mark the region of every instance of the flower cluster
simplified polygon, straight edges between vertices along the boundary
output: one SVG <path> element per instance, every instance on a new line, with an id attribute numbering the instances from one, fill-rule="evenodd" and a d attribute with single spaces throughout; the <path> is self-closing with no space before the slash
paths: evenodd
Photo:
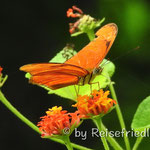
<path id="1" fill-rule="evenodd" d="M 83 33 L 87 33 L 96 28 L 99 27 L 104 20 L 105 19 L 99 20 L 97 20 L 89 15 L 84 14 L 82 10 L 75 6 L 72 6 L 72 8 L 69 8 L 67 12 L 67 17 L 75 18 L 79 18 L 78 19 L 77 21 L 73 23 L 69 23 L 69 31 L 72 36 L 75 36 Z"/>
<path id="2" fill-rule="evenodd" d="M 63 130 L 66 128 L 71 129 L 74 127 L 77 127 L 80 123 L 81 118 L 89 118 L 93 116 L 99 115 L 103 115 L 107 113 L 112 107 L 115 103 L 116 105 L 116 101 L 111 99 L 112 98 L 108 98 L 109 92 L 109 91 L 104 92 L 103 90 L 98 90 L 100 91 L 94 90 L 91 94 L 90 96 L 86 95 L 82 96 L 79 96 L 77 99 L 78 102 L 74 105 L 72 106 L 77 107 L 78 111 L 77 111 L 73 113 L 68 113 L 68 112 L 64 110 L 63 112 L 62 107 L 58 107 L 56 106 L 51 109 L 50 109 L 45 113 L 48 115 L 41 117 L 41 121 L 38 124 L 39 129 L 42 133 L 43 138 L 45 136 L 62 135 L 64 134 Z"/>
<path id="3" fill-rule="evenodd" d="M 0 65 L 0 77 L 2 75 L 2 71 L 3 69 Z"/>
<path id="4" fill-rule="evenodd" d="M 77 126 L 80 122 L 80 118 L 78 113 L 77 111 L 74 113 L 67 113 L 67 111 L 63 111 L 62 108 L 63 107 L 58 107 L 56 106 L 54 107 L 45 113 L 48 115 L 41 117 L 42 120 L 38 123 L 39 130 L 43 133 L 42 134 L 43 137 L 46 136 L 61 135 L 66 134 L 62 131 L 66 128 L 71 129 L 72 126 L 77 127 Z"/>
<path id="5" fill-rule="evenodd" d="M 72 6 L 72 8 L 69 8 L 67 12 L 67 17 L 78 18 L 76 17 L 81 17 L 83 15 L 83 11 L 75 6 Z M 76 11 L 76 13 L 73 12 Z"/>
<path id="6" fill-rule="evenodd" d="M 102 89 L 98 91 L 96 90 L 93 91 L 90 96 L 85 95 L 83 96 L 79 96 L 77 100 L 77 103 L 74 105 L 72 106 L 77 107 L 77 108 L 80 114 L 83 118 L 89 118 L 89 117 L 101 114 L 106 114 L 115 103 L 116 105 L 116 101 L 110 98 L 108 98 L 109 92 L 109 91 L 104 92 Z"/>

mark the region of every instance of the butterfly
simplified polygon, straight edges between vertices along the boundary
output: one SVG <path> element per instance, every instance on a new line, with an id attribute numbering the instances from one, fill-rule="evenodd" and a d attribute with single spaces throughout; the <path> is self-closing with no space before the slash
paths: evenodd
<path id="1" fill-rule="evenodd" d="M 31 74 L 31 76 L 29 82 L 33 84 L 39 85 L 43 85 L 53 90 L 57 89 L 71 85 L 82 85 L 90 83 L 96 75 L 100 73 L 102 69 L 99 66 L 107 54 L 111 47 L 116 37 L 118 30 L 117 25 L 113 23 L 109 23 L 104 26 L 97 31 L 96 34 L 97 37 L 82 49 L 75 55 L 63 63 L 38 63 L 28 64 L 21 67 L 20 68 L 21 71 L 27 72 Z"/>

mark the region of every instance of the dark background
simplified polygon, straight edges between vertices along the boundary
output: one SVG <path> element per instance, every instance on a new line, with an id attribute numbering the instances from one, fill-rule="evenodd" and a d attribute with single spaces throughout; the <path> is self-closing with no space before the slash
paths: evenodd
<path id="1" fill-rule="evenodd" d="M 111 60 L 120 57 L 114 61 L 116 67 L 116 71 L 112 81 L 115 81 L 115 87 L 119 101 L 125 120 L 128 130 L 130 130 L 130 125 L 134 114 L 138 105 L 143 99 L 149 95 L 150 89 L 149 82 L 150 84 L 150 52 L 149 48 L 150 38 L 150 4 L 148 0 L 113 0 L 68 0 L 64 1 L 60 0 L 50 1 L 51 0 L 37 1 L 31 1 L 25 0 L 19 1 L 12 1 L 6 0 L 1 4 L 0 15 L 1 13 L 0 36 L 0 65 L 4 68 L 3 73 L 8 75 L 9 77 L 2 89 L 3 92 L 9 101 L 22 113 L 29 119 L 36 124 L 39 120 L 39 117 L 44 115 L 46 110 L 51 107 L 57 105 L 62 105 L 64 109 L 70 110 L 70 101 L 59 97 L 55 95 L 48 95 L 46 91 L 40 87 L 29 84 L 24 77 L 24 73 L 19 71 L 19 67 L 25 64 L 37 62 L 47 62 L 60 50 L 69 42 L 73 42 L 76 46 L 75 49 L 79 50 L 86 45 L 89 41 L 86 35 L 82 35 L 74 38 L 71 38 L 68 31 L 68 24 L 71 20 L 66 17 L 66 10 L 73 5 L 77 5 L 79 7 L 87 14 L 99 19 L 105 17 L 106 19 L 103 24 L 113 22 L 117 24 L 119 29 L 118 35 L 107 57 Z M 5 150 L 10 149 L 35 150 L 48 149 L 57 149 L 62 150 L 67 148 L 57 143 L 43 139 L 29 127 L 23 123 L 16 117 L 0 102 L 0 148 Z M 74 133 L 71 138 L 72 141 L 95 149 L 99 146 L 103 149 L 101 142 L 98 138 L 91 138 L 90 136 L 84 141 L 79 138 L 74 138 Z M 104 121 L 109 130 L 121 130 L 114 110 L 113 112 L 105 117 Z M 89 121 L 85 121 L 79 129 L 90 132 L 91 128 L 95 126 Z M 145 138 L 139 149 L 148 150 L 150 138 Z M 131 136 L 131 144 L 133 145 L 135 139 Z M 123 143 L 122 138 L 116 138 L 119 142 Z M 137 46 L 141 47 L 136 50 L 134 50 Z"/>

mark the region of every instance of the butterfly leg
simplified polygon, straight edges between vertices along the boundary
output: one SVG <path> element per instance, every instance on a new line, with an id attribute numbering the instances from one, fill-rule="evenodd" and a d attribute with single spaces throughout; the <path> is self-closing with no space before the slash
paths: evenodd
<path id="1" fill-rule="evenodd" d="M 78 94 L 79 96 L 80 86 L 80 85 L 78 85 Z"/>
<path id="2" fill-rule="evenodd" d="M 79 84 L 77 89 L 76 85 L 74 85 L 75 90 L 77 98 L 79 95 L 80 86 Z"/>
<path id="3" fill-rule="evenodd" d="M 92 91 L 92 84 L 97 84 L 98 86 L 98 90 L 100 90 L 100 83 L 98 82 L 92 82 L 94 83 L 89 82 L 88 84 L 90 85 L 91 93 Z"/>
<path id="4" fill-rule="evenodd" d="M 91 74 L 89 78 L 88 84 L 90 85 L 90 89 L 92 94 L 92 84 L 97 84 L 98 86 L 98 91 L 100 88 L 100 83 L 98 82 L 91 82 L 91 81 L 93 74 Z"/>
<path id="5" fill-rule="evenodd" d="M 76 85 L 74 85 L 75 92 L 77 97 L 78 97 L 78 91 L 76 87 Z"/>

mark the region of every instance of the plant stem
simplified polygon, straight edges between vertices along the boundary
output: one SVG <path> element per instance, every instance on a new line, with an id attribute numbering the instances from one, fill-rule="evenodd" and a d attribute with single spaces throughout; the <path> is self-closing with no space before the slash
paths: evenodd
<path id="1" fill-rule="evenodd" d="M 12 105 L 5 97 L 1 91 L 0 89 L 0 100 L 10 111 L 20 119 L 27 125 L 35 131 L 40 134 L 42 133 L 40 132 L 38 127 L 35 125 L 29 120 L 24 116 L 13 106 Z M 77 149 L 82 150 L 92 150 L 92 149 L 84 147 L 85 146 L 76 145 L 78 144 L 71 143 L 72 146 Z M 61 144 L 64 144 L 64 141 L 60 140 L 61 139 L 51 138 L 47 138 L 53 141 L 57 142 Z"/>
<path id="2" fill-rule="evenodd" d="M 90 41 L 92 41 L 95 37 L 95 35 L 94 30 L 89 30 L 87 33 L 87 35 Z"/>
<path id="3" fill-rule="evenodd" d="M 63 136 L 62 139 L 64 142 L 68 150 L 73 150 L 72 146 L 70 142 L 69 136 Z"/>
<path id="4" fill-rule="evenodd" d="M 102 127 L 102 121 L 100 117 L 96 118 L 94 118 L 93 121 L 97 127 L 99 131 L 99 134 L 102 130 L 103 132 Z M 103 145 L 105 149 L 105 150 L 109 150 L 109 147 L 107 141 L 104 134 L 104 136 L 103 136 L 102 134 L 101 138 Z"/>
<path id="5" fill-rule="evenodd" d="M 116 108 L 117 115 L 121 126 L 122 132 L 124 129 L 124 139 L 126 147 L 127 150 L 130 150 L 131 149 L 130 146 L 129 140 L 127 134 L 125 125 L 122 113 L 118 102 L 114 87 L 111 82 L 110 78 L 109 77 L 110 82 L 109 86 L 111 93 L 113 99 L 116 100 L 117 103 Z"/>
<path id="6" fill-rule="evenodd" d="M 0 88 L 3 86 L 8 77 L 8 75 L 4 75 L 6 76 L 4 78 L 0 77 L 1 78 L 0 83 Z"/>
<path id="7" fill-rule="evenodd" d="M 141 136 L 137 138 L 132 150 L 137 150 L 137 149 L 143 138 L 142 136 Z"/>
<path id="8" fill-rule="evenodd" d="M 116 150 L 123 150 L 123 148 L 118 144 L 116 140 L 112 137 L 111 136 L 109 133 L 109 132 L 106 128 L 102 122 L 102 129 L 106 134 L 108 133 L 108 135 L 107 135 L 106 136 L 107 141 L 109 142 L 112 147 Z"/>
<path id="9" fill-rule="evenodd" d="M 14 114 L 20 119 L 34 130 L 40 134 L 40 132 L 38 128 L 39 127 L 37 127 L 30 121 L 21 114 L 16 108 L 12 106 L 10 102 L 6 99 L 0 89 L 0 99 L 3 104 Z"/>

